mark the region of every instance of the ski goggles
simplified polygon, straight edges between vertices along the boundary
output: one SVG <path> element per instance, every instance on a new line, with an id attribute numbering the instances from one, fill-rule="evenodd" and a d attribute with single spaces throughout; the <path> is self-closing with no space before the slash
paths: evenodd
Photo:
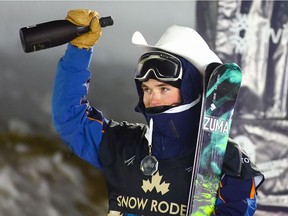
<path id="1" fill-rule="evenodd" d="M 176 57 L 168 53 L 157 51 L 159 52 L 152 52 L 146 53 L 140 57 L 136 71 L 135 78 L 136 79 L 142 82 L 143 81 L 147 80 L 148 77 L 153 73 L 156 78 L 157 79 L 161 81 L 175 81 L 179 79 L 182 79 L 182 65 L 180 60 Z"/>

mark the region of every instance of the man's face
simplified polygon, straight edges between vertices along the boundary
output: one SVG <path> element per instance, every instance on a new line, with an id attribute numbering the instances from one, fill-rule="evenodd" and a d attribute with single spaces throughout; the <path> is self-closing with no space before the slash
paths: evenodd
<path id="1" fill-rule="evenodd" d="M 162 106 L 168 105 L 169 106 L 177 105 L 181 102 L 180 89 L 177 88 L 166 83 L 164 83 L 154 79 L 149 79 L 149 80 L 142 83 L 142 89 L 144 94 L 143 97 L 143 102 L 146 108 L 148 108 Z"/>

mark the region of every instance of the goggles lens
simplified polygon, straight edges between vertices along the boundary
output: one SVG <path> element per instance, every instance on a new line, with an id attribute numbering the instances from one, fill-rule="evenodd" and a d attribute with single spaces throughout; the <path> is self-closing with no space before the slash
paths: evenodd
<path id="1" fill-rule="evenodd" d="M 175 81 L 182 78 L 182 69 L 181 62 L 179 59 L 172 55 L 167 53 L 161 52 L 151 52 L 145 54 L 141 56 L 136 70 L 135 79 L 139 80 L 140 81 L 144 81 L 149 77 L 152 72 L 156 78 L 161 81 Z"/>

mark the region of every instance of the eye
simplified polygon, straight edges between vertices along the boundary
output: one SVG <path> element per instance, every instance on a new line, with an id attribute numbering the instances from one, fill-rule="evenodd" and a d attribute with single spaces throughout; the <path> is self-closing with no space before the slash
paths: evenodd
<path id="1" fill-rule="evenodd" d="M 166 92 L 170 90 L 169 88 L 165 87 L 161 87 L 161 92 Z"/>
<path id="2" fill-rule="evenodd" d="M 147 87 L 142 87 L 143 92 L 149 93 L 151 90 Z"/>

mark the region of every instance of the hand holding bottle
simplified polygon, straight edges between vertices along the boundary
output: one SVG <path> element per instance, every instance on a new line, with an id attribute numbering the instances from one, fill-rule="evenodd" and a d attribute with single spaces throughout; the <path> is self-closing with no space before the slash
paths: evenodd
<path id="1" fill-rule="evenodd" d="M 87 9 L 77 9 L 73 10 L 70 10 L 67 15 L 66 20 L 78 26 L 80 26 L 84 27 L 88 26 L 91 28 L 88 32 L 81 35 L 72 40 L 71 43 L 79 48 L 89 48 L 96 44 L 99 39 L 100 38 L 102 33 L 102 29 L 99 21 L 100 17 L 98 13 L 96 11 L 92 11 Z"/>

